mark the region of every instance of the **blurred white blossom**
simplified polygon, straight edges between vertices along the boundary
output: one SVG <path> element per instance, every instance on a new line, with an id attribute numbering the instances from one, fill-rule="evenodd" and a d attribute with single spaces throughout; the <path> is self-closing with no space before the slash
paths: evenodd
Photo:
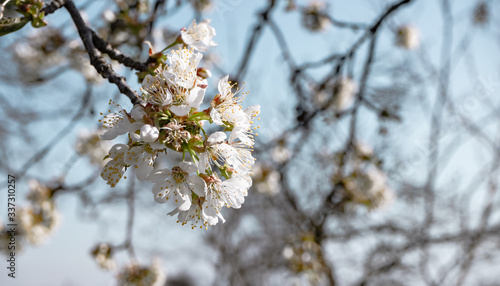
<path id="1" fill-rule="evenodd" d="M 330 21 L 329 17 L 325 14 L 327 9 L 327 5 L 325 2 L 317 0 L 312 0 L 309 5 L 302 9 L 302 22 L 305 27 L 310 30 L 314 32 L 322 31 L 326 29 L 330 25 Z"/>
<path id="2" fill-rule="evenodd" d="M 387 184 L 386 179 L 386 175 L 379 169 L 375 167 L 371 167 L 366 170 L 357 170 L 351 174 L 351 176 L 347 177 L 344 182 L 345 188 L 349 202 L 361 205 L 366 205 L 370 210 L 382 207 L 391 203 L 394 199 L 394 193 Z"/>
<path id="3" fill-rule="evenodd" d="M 333 105 L 335 109 L 340 111 L 344 110 L 352 104 L 354 96 L 358 89 L 356 84 L 351 78 L 347 77 L 340 77 L 335 83 L 333 87 Z"/>
<path id="4" fill-rule="evenodd" d="M 113 249 L 112 248 L 109 244 L 105 243 L 101 243 L 94 247 L 92 251 L 92 255 L 99 266 L 100 267 L 105 270 L 112 270 L 116 268 L 116 263 L 112 258 Z"/>
<path id="5" fill-rule="evenodd" d="M 56 211 L 53 201 L 46 200 L 34 206 L 26 208 L 22 208 L 18 210 L 18 219 L 20 223 L 21 231 L 32 245 L 39 245 L 46 242 L 50 236 L 59 225 L 60 219 L 59 213 Z"/>
<path id="6" fill-rule="evenodd" d="M 159 260 L 158 259 L 154 259 L 149 266 L 140 265 L 136 262 L 132 262 L 121 269 L 117 275 L 117 285 L 122 286 L 164 286 L 166 279 L 166 275 Z"/>
<path id="7" fill-rule="evenodd" d="M 284 142 L 277 142 L 279 143 L 270 150 L 270 153 L 272 160 L 278 164 L 281 164 L 285 162 L 291 158 L 291 152 L 286 146 Z"/>
<path id="8" fill-rule="evenodd" d="M 396 34 L 396 43 L 397 45 L 409 50 L 414 49 L 418 47 L 420 42 L 420 34 L 417 28 L 413 26 L 409 25 L 403 25 L 398 28 Z"/>
<path id="9" fill-rule="evenodd" d="M 281 176 L 279 172 L 268 165 L 256 164 L 252 169 L 252 178 L 254 182 L 254 188 L 259 192 L 268 195 L 272 196 L 278 194 L 281 189 Z"/>
<path id="10" fill-rule="evenodd" d="M 105 132 L 102 129 L 91 131 L 85 129 L 80 131 L 75 147 L 76 152 L 81 156 L 87 156 L 92 164 L 99 166 L 103 166 L 106 162 L 103 159 L 109 151 L 111 147 L 110 142 L 102 140 L 101 135 Z"/>

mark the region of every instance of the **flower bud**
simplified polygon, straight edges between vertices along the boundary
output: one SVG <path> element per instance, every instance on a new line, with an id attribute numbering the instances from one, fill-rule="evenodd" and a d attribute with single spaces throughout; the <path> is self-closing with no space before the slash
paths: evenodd
<path id="1" fill-rule="evenodd" d="M 145 125 L 140 128 L 140 134 L 141 140 L 147 143 L 152 143 L 158 139 L 159 135 L 159 130 L 155 127 L 152 126 L 148 124 Z"/>
<path id="2" fill-rule="evenodd" d="M 212 75 L 211 71 L 209 69 L 202 67 L 203 68 L 198 68 L 197 72 L 197 76 L 202 77 L 200 78 L 206 79 L 210 78 Z"/>

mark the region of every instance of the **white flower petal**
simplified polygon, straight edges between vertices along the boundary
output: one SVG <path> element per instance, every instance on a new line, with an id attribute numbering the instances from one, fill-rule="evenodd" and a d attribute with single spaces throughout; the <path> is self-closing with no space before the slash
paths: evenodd
<path id="1" fill-rule="evenodd" d="M 218 125 L 223 125 L 222 118 L 220 113 L 217 108 L 213 108 L 210 112 L 210 116 L 214 123 Z"/>
<path id="2" fill-rule="evenodd" d="M 189 106 L 192 108 L 198 108 L 201 104 L 203 100 L 205 92 L 205 89 L 199 88 L 200 87 L 196 87 L 191 90 L 190 95 Z"/>
<path id="3" fill-rule="evenodd" d="M 218 90 L 221 96 L 224 96 L 230 93 L 231 89 L 230 85 L 228 81 L 229 77 L 229 75 L 226 75 L 226 76 L 219 80 L 218 85 Z"/>
<path id="4" fill-rule="evenodd" d="M 204 180 L 196 175 L 191 175 L 189 178 L 189 180 L 192 185 L 192 189 L 195 194 L 201 197 L 204 197 L 206 194 L 206 184 Z"/>
<path id="5" fill-rule="evenodd" d="M 158 203 L 166 203 L 167 201 L 166 197 L 167 195 L 165 191 L 166 183 L 160 182 L 162 183 L 155 184 L 152 189 L 152 191 L 154 195 L 154 200 Z"/>
<path id="6" fill-rule="evenodd" d="M 154 183 L 159 183 L 164 181 L 167 177 L 171 175 L 171 173 L 169 170 L 165 169 L 157 171 L 153 172 L 152 172 L 148 178 L 148 180 Z"/>
<path id="7" fill-rule="evenodd" d="M 145 165 L 138 168 L 136 170 L 136 174 L 138 179 L 141 180 L 146 180 L 151 172 L 153 171 L 153 166 L 151 165 Z"/>
<path id="8" fill-rule="evenodd" d="M 223 140 L 227 139 L 227 135 L 223 132 L 219 131 L 212 134 L 211 134 L 207 140 L 208 143 L 213 144 L 219 143 L 225 141 Z"/>
<path id="9" fill-rule="evenodd" d="M 179 199 L 174 199 L 174 203 L 178 210 L 179 209 L 181 211 L 186 211 L 190 209 L 191 205 L 192 204 L 190 199 L 186 199 L 178 198 Z"/>
<path id="10" fill-rule="evenodd" d="M 206 51 L 209 47 L 218 46 L 212 39 L 216 34 L 215 30 L 210 24 L 210 19 L 206 19 L 201 22 L 196 24 L 195 20 L 187 29 L 181 31 L 181 36 L 184 43 L 192 48 L 196 50 L 202 51 Z"/>
<path id="11" fill-rule="evenodd" d="M 194 163 L 190 162 L 186 162 L 184 161 L 179 163 L 179 167 L 187 173 L 190 174 L 195 173 L 197 171 L 197 167 Z"/>
<path id="12" fill-rule="evenodd" d="M 145 115 L 146 116 L 147 116 L 146 112 L 145 112 L 143 107 L 141 105 L 137 104 L 135 104 L 130 113 L 131 117 L 135 120 L 138 121 L 142 121 Z"/>
<path id="13" fill-rule="evenodd" d="M 191 110 L 191 107 L 187 105 L 180 105 L 178 106 L 174 105 L 170 107 L 170 109 L 175 115 L 180 116 L 184 116 L 188 115 L 190 110 Z"/>
<path id="14" fill-rule="evenodd" d="M 248 107 L 243 111 L 251 117 L 254 117 L 261 113 L 260 112 L 261 106 L 259 105 L 256 105 Z"/>

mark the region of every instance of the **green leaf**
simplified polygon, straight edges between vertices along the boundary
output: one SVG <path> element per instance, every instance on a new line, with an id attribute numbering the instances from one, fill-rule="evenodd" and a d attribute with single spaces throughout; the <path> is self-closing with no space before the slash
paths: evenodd
<path id="1" fill-rule="evenodd" d="M 34 28 L 39 28 L 47 25 L 47 23 L 44 19 L 43 21 L 44 15 L 44 13 L 43 12 L 38 15 L 33 17 L 31 23 Z"/>
<path id="2" fill-rule="evenodd" d="M 187 120 L 192 121 L 209 120 L 211 119 L 210 115 L 203 112 L 199 112 L 192 114 L 189 116 L 188 116 Z"/>
<path id="3" fill-rule="evenodd" d="M 20 29 L 30 21 L 30 19 L 26 17 L 11 18 L 5 17 L 1 19 L 0 20 L 0 36 L 4 36 L 5 35 L 16 31 Z"/>

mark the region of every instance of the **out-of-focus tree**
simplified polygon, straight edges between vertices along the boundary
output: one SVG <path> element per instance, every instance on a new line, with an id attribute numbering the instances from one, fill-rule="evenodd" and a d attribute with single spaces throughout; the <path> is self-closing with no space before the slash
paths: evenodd
<path id="1" fill-rule="evenodd" d="M 101 210 L 126 205 L 124 234 L 119 241 L 95 241 L 95 248 L 74 250 L 88 252 L 102 270 L 112 272 L 118 285 L 350 285 L 497 285 L 500 276 L 495 270 L 500 267 L 499 118 L 498 31 L 498 1 L 425 1 L 419 0 L 355 1 L 358 11 L 341 9 L 351 6 L 335 1 L 268 0 L 249 3 L 226 0 L 154 0 L 75 1 L 3 0 L 0 13 L 1 79 L 0 98 L 1 170 L 29 184 L 24 206 L 17 209 L 17 252 L 50 239 L 65 214 L 58 211 L 58 198 L 72 195 L 81 201 L 81 212 L 99 223 L 107 221 Z M 152 194 L 142 189 L 152 189 L 157 202 L 166 202 L 174 194 L 179 223 L 209 228 L 197 230 L 206 242 L 182 253 L 188 261 L 201 251 L 212 258 L 213 282 L 187 270 L 183 277 L 166 277 L 163 262 L 179 260 L 161 252 L 160 244 L 177 242 L 133 239 L 144 220 L 162 236 L 161 222 L 168 219 L 164 206 L 152 204 Z M 234 18 L 229 16 L 240 4 L 259 7 L 245 27 L 246 40 L 229 48 L 242 50 L 231 55 L 218 55 L 208 16 L 216 17 L 232 31 Z M 10 235 L 4 222 L 0 231 L 1 251 L 7 255 Z M 278 62 L 257 73 L 253 69 L 261 65 L 266 52 L 278 58 Z M 255 108 L 241 109 L 242 96 L 263 106 L 260 122 Z M 210 105 L 202 105 L 190 95 L 202 90 Z M 108 140 L 126 133 L 128 141 L 111 145 Z M 218 131 L 209 136 L 204 131 L 215 131 L 208 123 L 221 126 L 230 136 Z M 248 94 L 242 84 L 247 77 L 254 81 L 248 85 L 257 89 Z M 425 17 L 428 27 L 420 28 L 416 17 Z M 129 108 L 105 112 L 116 103 Z M 132 157 L 136 149 L 149 156 Z M 175 18 L 172 30 L 164 22 Z M 205 53 L 202 59 L 193 59 L 199 51 Z M 234 82 L 242 82 L 238 96 Z M 172 58 L 190 59 L 185 64 Z M 217 85 L 212 76 L 224 79 Z M 140 180 L 148 177 L 155 185 Z M 85 169 L 76 163 L 85 160 Z M 333 45 L 324 42 L 334 38 Z M 201 193 L 195 188 L 204 185 Z M 433 30 L 432 37 L 424 33 Z"/>

